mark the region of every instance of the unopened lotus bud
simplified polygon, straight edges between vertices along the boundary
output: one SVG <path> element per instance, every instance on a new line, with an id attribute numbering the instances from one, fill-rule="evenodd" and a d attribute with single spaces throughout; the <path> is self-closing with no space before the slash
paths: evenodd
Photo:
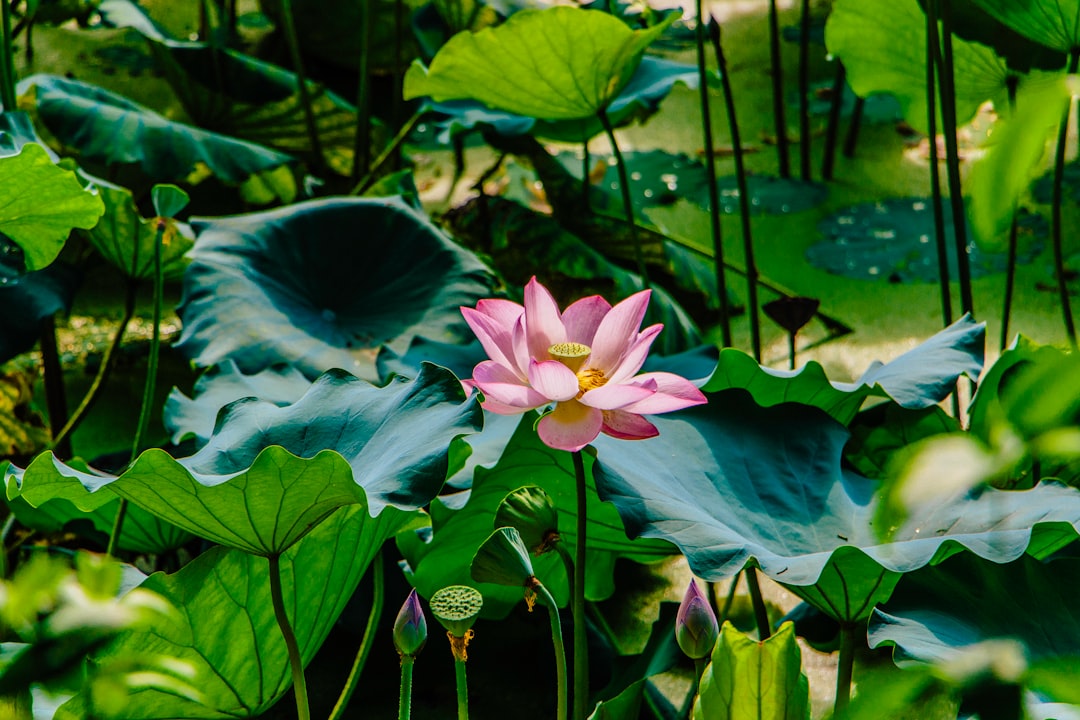
<path id="1" fill-rule="evenodd" d="M 415 657 L 423 648 L 427 638 L 427 623 L 416 590 L 413 589 L 400 610 L 395 621 L 393 631 L 393 640 L 398 652 L 401 656 Z"/>
<path id="2" fill-rule="evenodd" d="M 700 591 L 695 580 L 691 579 L 690 583 L 678 610 L 675 629 L 677 642 L 685 654 L 695 660 L 707 657 L 711 654 L 719 634 L 719 627 L 717 618 L 708 600 Z"/>

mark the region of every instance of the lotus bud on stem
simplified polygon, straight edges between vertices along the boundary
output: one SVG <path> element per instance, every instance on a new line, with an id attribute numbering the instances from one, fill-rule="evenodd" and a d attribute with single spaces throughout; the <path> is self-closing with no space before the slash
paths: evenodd
<path id="1" fill-rule="evenodd" d="M 677 613 L 675 631 L 677 642 L 685 654 L 695 661 L 694 691 L 695 695 L 706 665 L 719 635 L 719 624 L 711 603 L 699 589 L 695 579 L 691 579 Z"/>
<path id="2" fill-rule="evenodd" d="M 427 623 L 415 589 L 410 593 L 398 614 L 393 627 L 393 640 L 400 657 L 401 667 L 401 682 L 399 702 L 399 720 L 408 720 L 411 715 L 411 702 L 412 672 L 415 658 L 423 648 L 427 639 Z"/>

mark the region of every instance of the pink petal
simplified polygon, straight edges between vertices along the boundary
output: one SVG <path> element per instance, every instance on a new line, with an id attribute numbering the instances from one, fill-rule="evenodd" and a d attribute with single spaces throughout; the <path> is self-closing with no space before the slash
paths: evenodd
<path id="1" fill-rule="evenodd" d="M 540 359 L 549 359 L 548 350 L 552 345 L 566 341 L 566 331 L 556 302 L 550 292 L 533 277 L 526 286 L 524 291 L 525 307 L 524 315 L 527 344 L 530 357 Z"/>
<path id="2" fill-rule="evenodd" d="M 513 352 L 512 333 L 514 325 L 524 310 L 519 310 L 516 316 L 497 319 L 478 310 L 462 306 L 461 311 L 464 318 L 480 342 L 489 358 L 499 364 L 517 370 Z M 524 374 L 518 373 L 521 380 L 525 379 Z"/>
<path id="3" fill-rule="evenodd" d="M 478 300 L 476 311 L 490 318 L 498 324 L 504 327 L 511 327 L 516 320 L 524 311 L 523 306 L 513 301 L 496 298 Z"/>
<path id="4" fill-rule="evenodd" d="M 529 382 L 535 390 L 549 399 L 561 402 L 573 399 L 577 394 L 579 390 L 578 380 L 576 374 L 560 362 L 552 360 L 541 362 L 534 360 L 530 363 L 528 372 Z"/>
<path id="5" fill-rule="evenodd" d="M 642 367 L 654 340 L 663 328 L 663 324 L 655 324 L 642 331 L 624 355 L 610 377 L 606 378 L 608 383 L 621 383 L 635 375 Z"/>
<path id="6" fill-rule="evenodd" d="M 524 312 L 518 319 L 513 328 L 512 335 L 512 349 L 515 368 L 519 371 L 523 379 L 527 378 L 527 371 L 532 358 L 530 357 L 525 324 L 525 317 Z"/>
<path id="7" fill-rule="evenodd" d="M 656 414 L 665 413 L 708 402 L 706 397 L 688 380 L 672 373 L 659 372 L 641 374 L 633 379 L 633 383 L 637 384 L 643 381 L 651 381 L 655 383 L 656 392 L 651 396 L 624 408 L 625 411 L 641 414 Z"/>
<path id="8" fill-rule="evenodd" d="M 605 315 L 611 310 L 611 305 L 601 296 L 596 295 L 583 298 L 571 304 L 562 314 L 562 320 L 565 327 L 568 341 L 580 343 L 591 347 L 596 332 Z"/>
<path id="9" fill-rule="evenodd" d="M 606 376 L 611 376 L 623 355 L 637 338 L 639 328 L 647 308 L 651 291 L 645 290 L 631 296 L 614 306 L 601 322 L 594 337 L 589 365 L 601 369 Z"/>
<path id="10" fill-rule="evenodd" d="M 645 400 L 656 392 L 655 385 L 646 384 L 615 384 L 610 383 L 584 393 L 580 400 L 583 404 L 602 410 L 613 410 L 623 408 Z"/>
<path id="11" fill-rule="evenodd" d="M 570 451 L 580 450 L 594 440 L 598 435 L 603 424 L 603 413 L 599 410 L 585 406 L 575 400 L 558 403 L 553 411 L 541 418 L 537 427 L 540 438 L 547 445 L 554 448 Z"/>
<path id="12" fill-rule="evenodd" d="M 492 361 L 484 361 L 475 366 L 473 381 L 485 397 L 484 408 L 500 414 L 514 414 L 546 405 L 549 400 L 520 380 L 512 370 Z"/>
<path id="13" fill-rule="evenodd" d="M 657 436 L 659 432 L 654 425 L 640 415 L 622 410 L 604 411 L 602 431 L 608 435 L 620 439 L 634 440 L 651 438 Z"/>

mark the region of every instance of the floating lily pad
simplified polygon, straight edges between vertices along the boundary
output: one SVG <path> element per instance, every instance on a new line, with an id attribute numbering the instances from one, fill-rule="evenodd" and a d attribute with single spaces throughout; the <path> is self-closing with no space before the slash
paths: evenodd
<path id="1" fill-rule="evenodd" d="M 178 311 L 185 325 L 178 348 L 203 367 L 230 360 L 248 375 L 277 364 L 293 364 L 310 378 L 334 366 L 361 373 L 376 347 L 385 343 L 404 349 L 415 334 L 447 342 L 472 337 L 458 310 L 492 294 L 490 276 L 477 258 L 450 241 L 419 212 L 397 199 L 329 199 L 302 203 L 265 213 L 192 221 L 199 235 L 185 279 L 183 301 Z"/>
<path id="2" fill-rule="evenodd" d="M 811 264 L 830 273 L 858 279 L 885 280 L 896 283 L 924 282 L 935 283 L 939 280 L 932 202 L 929 198 L 903 198 L 885 200 L 846 208 L 822 221 L 818 228 L 827 239 L 809 248 L 805 254 Z M 1043 250 L 1048 224 L 1042 216 L 1021 210 L 1018 216 L 1018 263 L 1031 263 Z M 972 277 L 981 277 L 1006 271 L 1007 253 L 993 253 L 980 249 L 969 231 L 968 256 Z M 944 214 L 950 277 L 957 277 L 951 208 L 945 203 Z"/>
<path id="3" fill-rule="evenodd" d="M 841 469 L 841 453 L 848 436 L 845 429 L 816 408 L 790 404 L 761 409 L 743 390 L 709 394 L 709 404 L 653 419 L 661 435 L 646 442 L 595 441 L 599 459 L 594 467 L 600 498 L 615 503 L 631 537 L 664 538 L 679 546 L 697 576 L 714 581 L 731 576 L 750 563 L 839 622 L 855 622 L 867 618 L 875 603 L 886 600 L 901 575 L 945 558 L 961 546 L 998 563 L 1014 560 L 1026 551 L 1046 553 L 1076 539 L 1080 508 L 1080 492 L 1050 482 L 1020 493 L 990 490 L 970 495 L 963 493 L 919 507 L 888 544 L 882 544 L 874 525 L 876 483 Z"/>

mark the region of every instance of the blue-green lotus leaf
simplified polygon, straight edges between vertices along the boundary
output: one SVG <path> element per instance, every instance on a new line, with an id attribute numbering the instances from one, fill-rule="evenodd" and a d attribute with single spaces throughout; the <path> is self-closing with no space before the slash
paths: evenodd
<path id="1" fill-rule="evenodd" d="M 478 259 L 452 242 L 419 212 L 397 199 L 339 199 L 307 202 L 267 212 L 192 222 L 199 234 L 185 278 L 183 301 L 178 311 L 185 325 L 178 347 L 198 365 L 207 366 L 231 359 L 245 373 L 254 373 L 276 364 L 292 364 L 311 378 L 334 366 L 360 374 L 376 346 L 388 343 L 403 349 L 416 334 L 442 341 L 461 341 L 470 335 L 458 309 L 491 295 L 491 277 Z"/>
<path id="2" fill-rule="evenodd" d="M 290 156 L 254 144 L 173 121 L 120 95 L 88 83 L 51 75 L 34 75 L 20 82 L 19 92 L 32 98 L 38 116 L 43 124 L 64 146 L 76 149 L 82 158 L 106 164 L 136 164 L 153 182 L 183 181 L 201 166 L 206 166 L 215 176 L 228 183 L 239 184 L 253 175 L 294 162 Z"/>
<path id="3" fill-rule="evenodd" d="M 979 377 L 984 357 L 985 326 L 966 315 L 918 346 L 887 363 L 876 362 L 854 383 L 829 381 L 822 367 L 813 361 L 796 371 L 778 370 L 761 366 L 743 352 L 732 349 L 723 350 L 715 373 L 704 389 L 712 391 L 738 387 L 748 390 L 760 405 L 769 406 L 784 402 L 796 402 L 821 408 L 843 424 L 848 424 L 867 397 L 888 397 L 903 407 L 911 409 L 927 408 L 948 397 L 960 376 Z"/>
<path id="4" fill-rule="evenodd" d="M 274 366 L 251 375 L 243 374 L 233 361 L 228 361 L 209 369 L 196 382 L 192 399 L 174 387 L 166 401 L 163 420 L 175 444 L 192 437 L 200 449 L 212 434 L 220 411 L 227 405 L 243 398 L 252 398 L 282 406 L 296 402 L 311 388 L 312 382 L 292 366 Z"/>
<path id="5" fill-rule="evenodd" d="M 532 133 L 541 137 L 578 143 L 604 130 L 596 118 L 550 122 L 493 109 L 476 100 L 454 100 L 441 103 L 428 102 L 429 110 L 449 116 L 440 122 L 440 141 L 447 142 L 456 135 L 473 131 L 481 126 L 487 126 L 504 135 L 518 135 Z M 693 90 L 698 87 L 698 74 L 696 68 L 685 64 L 645 55 L 630 80 L 608 107 L 607 113 L 613 125 L 618 125 L 643 113 L 655 112 L 661 102 L 678 82 Z"/>
<path id="6" fill-rule="evenodd" d="M 751 563 L 835 619 L 852 622 L 867 617 L 874 604 L 885 599 L 901 575 L 941 559 L 962 546 L 997 562 L 1011 561 L 1027 551 L 1042 554 L 1074 539 L 1080 516 L 1080 492 L 1050 482 L 1023 493 L 992 490 L 954 496 L 917 507 L 889 544 L 882 544 L 874 524 L 876 483 L 841 468 L 841 453 L 848 436 L 846 429 L 817 408 L 793 404 L 760 408 L 744 390 L 708 393 L 709 404 L 653 419 L 660 436 L 643 442 L 621 442 L 602 436 L 594 443 L 598 453 L 595 471 L 600 498 L 615 503 L 630 536 L 670 540 L 682 549 L 696 575 L 714 581 L 730 576 Z"/>
<path id="7" fill-rule="evenodd" d="M 377 388 L 339 370 L 327 372 L 297 403 L 284 407 L 251 398 L 234 402 L 223 412 L 208 443 L 195 455 L 177 460 L 157 449 L 146 450 L 127 471 L 115 478 L 94 475 L 65 466 L 50 455 L 42 455 L 26 470 L 77 478 L 89 491 L 105 487 L 153 514 L 191 532 L 224 545 L 267 556 L 283 552 L 339 507 L 360 503 L 375 517 L 389 506 L 412 510 L 430 501 L 440 490 L 448 470 L 448 448 L 457 437 L 478 430 L 482 415 L 475 398 L 466 399 L 459 381 L 448 371 L 426 364 L 415 380 Z"/>
<path id="8" fill-rule="evenodd" d="M 196 671 L 190 683 L 202 692 L 206 705 L 157 690 L 138 689 L 130 694 L 123 717 L 133 720 L 210 719 L 258 717 L 267 711 L 291 687 L 291 676 L 284 642 L 274 617 L 270 596 L 267 559 L 220 546 L 204 553 L 173 575 L 155 573 L 140 586 L 160 594 L 180 611 L 180 617 L 163 621 L 148 630 L 123 634 L 113 646 L 93 657 L 98 663 L 143 653 L 175 658 L 191 664 Z M 373 519 L 361 507 L 342 508 L 280 558 L 284 601 L 305 664 L 310 661 L 327 637 L 363 575 L 385 540 L 409 525 L 414 514 L 392 509 Z M 58 719 L 85 717 L 85 698 L 82 694 L 61 708 Z"/>
<path id="9" fill-rule="evenodd" d="M 82 273 L 75 267 L 66 263 L 55 262 L 42 270 L 20 274 L 0 284 L 0 304 L 5 310 L 0 316 L 0 362 L 4 362 L 31 349 L 41 337 L 41 321 L 59 312 L 68 312 L 77 289 L 82 279 Z"/>

